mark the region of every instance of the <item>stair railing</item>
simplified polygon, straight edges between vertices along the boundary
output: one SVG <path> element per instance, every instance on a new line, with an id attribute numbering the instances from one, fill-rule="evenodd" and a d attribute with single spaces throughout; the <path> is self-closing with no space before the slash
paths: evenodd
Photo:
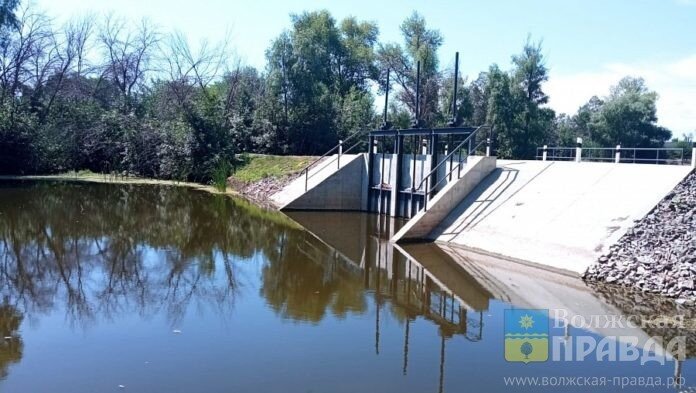
<path id="1" fill-rule="evenodd" d="M 368 131 L 357 131 L 344 140 L 339 141 L 339 143 L 321 156 L 313 161 L 299 172 L 305 176 L 305 193 L 308 189 L 308 185 L 309 179 L 324 169 L 335 160 L 337 163 L 337 168 L 340 169 L 340 159 L 342 155 L 346 154 L 364 142 L 359 140 L 346 149 L 342 148 L 345 143 L 354 139 L 359 136 L 365 135 Z M 310 175 L 309 173 L 312 168 L 326 157 L 334 153 L 336 151 L 338 152 L 336 156 L 327 162 L 317 170 Z"/>
<path id="2" fill-rule="evenodd" d="M 492 127 L 487 125 L 481 125 L 473 131 L 435 166 L 420 182 L 416 188 L 415 186 L 410 190 L 411 196 L 411 200 L 413 200 L 413 194 L 422 188 L 425 182 L 423 205 L 422 210 L 427 212 L 427 205 L 431 189 L 436 190 L 439 185 L 448 177 L 451 181 L 453 171 L 457 169 L 457 179 L 461 178 L 462 158 L 462 151 L 466 149 L 466 158 L 470 155 L 475 152 L 485 143 L 490 144 Z M 437 173 L 438 169 L 448 161 L 450 162 L 450 168 L 441 179 L 437 181 L 434 185 L 430 186 L 431 179 Z M 476 143 L 476 137 L 484 128 L 489 131 L 487 137 Z M 455 154 L 458 155 L 456 166 L 452 165 Z"/>

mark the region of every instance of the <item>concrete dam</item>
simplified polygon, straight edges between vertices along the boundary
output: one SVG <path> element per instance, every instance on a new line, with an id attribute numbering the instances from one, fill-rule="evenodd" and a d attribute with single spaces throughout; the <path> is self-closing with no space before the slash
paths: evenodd
<path id="1" fill-rule="evenodd" d="M 393 243 L 432 241 L 451 247 L 466 249 L 575 276 L 582 274 L 593 263 L 693 170 L 690 165 L 658 165 L 645 163 L 497 160 L 486 147 L 488 138 L 475 137 L 477 130 L 468 129 L 464 134 L 468 137 L 447 143 L 447 136 L 429 135 L 419 143 L 413 143 L 410 150 L 404 148 L 404 136 L 395 131 L 392 150 L 382 149 L 371 136 L 369 153 L 335 155 L 326 157 L 272 198 L 279 209 L 287 211 L 362 211 L 403 218 L 408 221 L 390 238 Z M 420 136 L 410 138 L 420 141 Z"/>

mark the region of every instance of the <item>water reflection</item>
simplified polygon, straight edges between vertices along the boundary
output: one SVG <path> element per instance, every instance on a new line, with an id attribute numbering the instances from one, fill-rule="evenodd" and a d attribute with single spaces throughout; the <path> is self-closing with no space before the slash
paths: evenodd
<path id="1" fill-rule="evenodd" d="M 166 188 L 135 186 L 103 186 L 87 187 L 75 184 L 30 183 L 21 187 L 4 186 L 0 208 L 0 287 L 2 295 L 10 305 L 29 315 L 62 308 L 74 324 L 87 324 L 99 318 L 112 318 L 119 313 L 134 312 L 144 315 L 159 313 L 163 307 L 173 324 L 192 302 L 204 302 L 224 309 L 233 304 L 236 285 L 231 259 L 251 256 L 260 249 L 273 254 L 275 245 L 259 245 L 257 239 L 276 239 L 274 230 L 284 225 L 259 226 L 249 222 L 246 215 L 237 214 L 224 199 L 209 203 L 210 197 Z M 215 269 L 223 269 L 224 281 L 213 279 Z"/>
<path id="2" fill-rule="evenodd" d="M 491 381 L 471 382 L 471 377 L 489 377 L 509 366 L 502 361 L 500 311 L 507 304 L 530 308 L 565 308 L 578 315 L 631 312 L 631 306 L 642 301 L 648 314 L 651 303 L 591 289 L 577 280 L 542 275 L 469 255 L 462 251 L 429 245 L 393 246 L 388 240 L 401 224 L 397 220 L 352 213 L 293 213 L 289 217 L 257 208 L 241 201 L 176 187 L 63 183 L 59 182 L 0 182 L 0 300 L 0 376 L 19 391 L 53 391 L 52 377 L 43 390 L 33 385 L 39 382 L 25 375 L 50 372 L 56 365 L 36 366 L 36 356 L 50 356 L 57 346 L 49 340 L 34 348 L 34 362 L 29 362 L 33 340 L 49 335 L 52 325 L 30 329 L 32 321 L 50 320 L 57 313 L 76 331 L 107 332 L 104 324 L 129 322 L 132 335 L 158 340 L 152 320 L 162 316 L 171 330 L 187 323 L 190 329 L 201 328 L 202 334 L 184 337 L 196 343 L 173 356 L 168 341 L 151 348 L 146 360 L 160 363 L 197 356 L 198 362 L 185 364 L 191 377 L 177 379 L 182 362 L 142 377 L 157 387 L 140 391 L 261 391 L 310 390 L 303 378 L 295 383 L 258 381 L 259 369 L 270 369 L 288 379 L 307 371 L 300 368 L 281 374 L 296 364 L 310 361 L 310 353 L 330 347 L 317 357 L 323 374 L 337 376 L 315 391 L 397 390 L 402 391 L 458 391 L 465 383 L 480 388 Z M 103 375 L 80 372 L 80 377 L 94 383 L 80 388 L 66 382 L 73 392 L 94 391 Z M 209 325 L 215 320 L 227 319 L 240 332 L 227 339 L 228 326 L 212 331 Z M 93 367 L 94 353 L 66 355 L 81 367 Z M 146 345 L 128 335 L 117 344 L 134 353 Z M 347 367 L 364 364 L 352 374 L 365 373 L 365 380 L 342 378 Z M 353 328 L 335 341 L 326 338 L 342 323 Z M 478 376 L 478 356 L 495 365 Z M 134 365 L 113 366 L 113 373 L 137 372 Z M 288 345 L 281 351 L 268 342 L 280 335 Z M 25 363 L 33 367 L 13 380 L 13 369 Z M 240 374 L 231 382 L 227 362 L 233 362 Z M 86 341 L 67 335 L 76 348 Z M 226 365 L 216 375 L 210 363 Z M 683 312 L 672 304 L 668 312 Z M 226 340 L 236 343 L 232 348 L 225 347 Z M 256 356 L 234 356 L 245 351 Z M 370 354 L 359 352 L 364 343 Z M 283 321 L 299 327 L 296 332 Z M 398 379 L 388 372 L 398 370 Z M 132 361 L 143 365 L 142 357 Z"/>
<path id="3" fill-rule="evenodd" d="M 0 307 L 0 340 L 0 379 L 5 378 L 8 373 L 8 368 L 11 364 L 18 363 L 22 357 L 23 343 L 21 338 L 18 333 L 23 317 L 13 306 L 3 303 Z"/>

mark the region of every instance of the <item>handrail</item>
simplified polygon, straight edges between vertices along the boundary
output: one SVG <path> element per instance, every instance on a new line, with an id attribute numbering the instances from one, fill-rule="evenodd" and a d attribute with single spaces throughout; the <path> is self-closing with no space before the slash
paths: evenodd
<path id="1" fill-rule="evenodd" d="M 476 146 L 472 148 L 470 142 L 477 134 L 481 129 L 491 129 L 491 126 L 483 125 L 478 127 L 473 131 L 448 154 L 423 178 L 421 180 L 417 187 L 412 187 L 410 191 L 412 198 L 414 193 L 414 192 L 422 188 L 424 182 L 426 184 L 424 192 L 423 210 L 427 210 L 428 193 L 430 193 L 429 186 L 429 180 L 438 170 L 440 166 L 444 164 L 453 157 L 455 153 L 459 154 L 456 167 L 451 167 L 449 171 L 433 186 L 433 189 L 439 185 L 442 181 L 452 174 L 455 168 L 459 169 L 458 176 L 461 176 L 461 168 L 462 164 L 461 157 L 461 150 L 464 146 L 464 144 L 469 144 L 469 147 L 467 151 L 467 157 L 473 152 L 474 152 L 481 146 L 484 141 L 480 142 Z"/>
<path id="2" fill-rule="evenodd" d="M 665 147 L 653 148 L 616 146 L 618 147 L 582 147 L 580 161 L 626 162 L 638 163 L 645 162 L 659 164 L 668 164 L 674 162 L 678 162 L 683 165 L 685 164 L 684 148 L 673 148 Z M 559 160 L 573 160 L 578 158 L 575 153 L 578 148 L 574 147 L 548 146 L 544 147 L 537 147 L 536 152 L 536 159 Z M 638 156 L 637 152 L 655 152 L 655 157 Z M 663 157 L 660 153 L 664 153 Z"/>
<path id="3" fill-rule="evenodd" d="M 304 173 L 305 177 L 305 193 L 308 189 L 308 180 L 315 175 L 328 166 L 328 164 L 332 163 L 333 159 L 331 160 L 325 165 L 311 175 L 309 175 L 309 171 L 311 168 L 339 148 L 338 156 L 334 159 L 338 159 L 338 165 L 340 168 L 340 156 L 346 153 L 351 150 L 363 141 L 359 141 L 353 145 L 348 149 L 344 151 L 340 149 L 346 142 L 351 140 L 358 136 L 364 135 L 368 131 L 362 130 L 354 133 L 349 136 L 344 140 L 340 140 L 339 143 L 321 156 L 313 161 L 300 171 L 300 174 Z"/>

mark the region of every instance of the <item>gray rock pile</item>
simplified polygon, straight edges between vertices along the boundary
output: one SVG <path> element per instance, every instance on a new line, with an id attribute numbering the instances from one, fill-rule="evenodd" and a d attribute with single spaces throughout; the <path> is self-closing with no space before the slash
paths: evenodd
<path id="1" fill-rule="evenodd" d="M 644 218 L 640 220 L 585 273 L 584 278 L 589 281 L 603 281 L 607 283 L 636 287 L 644 292 L 655 293 L 676 298 L 678 303 L 693 304 L 696 300 L 696 172 L 692 172 Z"/>

